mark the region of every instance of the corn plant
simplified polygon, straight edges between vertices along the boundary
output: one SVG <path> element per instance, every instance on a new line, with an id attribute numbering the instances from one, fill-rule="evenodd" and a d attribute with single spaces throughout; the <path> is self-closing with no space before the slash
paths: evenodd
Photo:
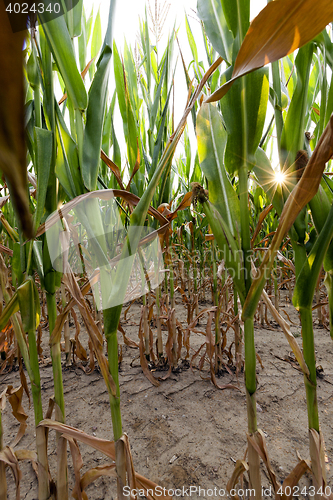
<path id="1" fill-rule="evenodd" d="M 248 172 L 252 165 L 265 163 L 265 154 L 259 147 L 265 119 L 269 87 L 266 70 L 260 68 L 269 62 L 273 62 L 303 45 L 296 57 L 311 60 L 313 45 L 306 43 L 319 33 L 332 18 L 332 11 L 308 31 L 305 19 L 310 19 L 312 11 L 305 2 L 289 5 L 287 1 L 279 3 L 271 2 L 249 26 L 249 1 L 243 7 L 227 2 L 214 2 L 215 10 L 209 2 L 198 1 L 198 11 L 212 44 L 230 66 L 221 77 L 223 85 L 204 101 L 208 103 L 220 100 L 221 115 L 211 104 L 203 104 L 197 119 L 198 150 L 201 166 L 208 180 L 209 190 L 209 201 L 202 188 L 195 186 L 194 197 L 201 202 L 218 244 L 222 251 L 228 269 L 232 276 L 243 308 L 245 356 L 245 380 L 248 416 L 248 449 L 250 481 L 256 492 L 256 498 L 261 498 L 261 485 L 259 467 L 259 451 L 263 445 L 263 435 L 258 431 L 255 400 L 256 386 L 255 366 L 256 362 L 254 339 L 253 318 L 269 271 L 273 264 L 276 251 L 286 233 L 291 227 L 300 211 L 316 193 L 325 164 L 330 158 L 330 127 L 326 129 L 301 179 L 284 206 L 278 228 L 256 276 L 252 281 L 251 263 L 250 212 L 248 208 Z M 279 149 L 282 165 L 287 168 L 293 161 L 303 137 L 297 128 L 296 135 L 284 135 L 281 130 Z M 227 174 L 238 176 L 238 197 Z M 281 9 L 290 9 L 287 21 L 281 16 Z M 293 36 L 295 28 L 302 34 L 296 44 Z M 278 90 L 275 64 L 273 76 L 274 90 Z M 276 119 L 276 127 L 281 126 L 281 110 Z M 300 116 L 300 130 L 304 125 L 304 111 Z M 281 93 L 276 102 L 282 111 Z M 299 102 L 305 102 L 301 88 Z M 311 188 L 307 183 L 311 175 L 313 184 Z M 270 475 L 276 488 L 276 479 Z M 290 106 L 290 117 L 294 106 Z M 269 463 L 264 459 L 270 470 Z"/>

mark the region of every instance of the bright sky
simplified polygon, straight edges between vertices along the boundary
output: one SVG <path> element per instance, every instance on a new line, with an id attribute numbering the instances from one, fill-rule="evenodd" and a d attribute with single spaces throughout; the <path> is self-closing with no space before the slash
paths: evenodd
<path id="1" fill-rule="evenodd" d="M 176 20 L 176 28 L 180 28 L 178 33 L 178 37 L 186 64 L 190 63 L 192 59 L 192 55 L 187 38 L 185 24 L 185 13 L 187 14 L 194 37 L 198 42 L 198 47 L 199 59 L 203 60 L 207 69 L 207 62 L 202 37 L 201 28 L 196 15 L 197 4 L 197 0 L 157 0 L 157 4 L 163 10 L 164 5 L 169 5 L 169 9 L 163 31 L 164 35 L 160 43 L 161 51 L 162 55 L 168 36 L 173 28 Z M 137 35 L 139 32 L 139 18 L 144 19 L 145 15 L 145 7 L 150 4 L 151 10 L 154 16 L 155 8 L 155 0 L 116 0 L 116 6 L 115 17 L 113 27 L 113 37 L 117 44 L 119 50 L 122 51 L 123 44 L 125 37 L 128 44 L 134 47 Z M 187 95 L 187 88 L 182 66 L 179 59 L 177 66 L 175 92 L 175 126 L 182 116 L 186 101 Z M 109 5 L 109 0 L 84 0 L 84 4 L 87 16 L 90 12 L 93 5 L 94 11 L 96 13 L 100 5 L 103 37 L 106 29 Z M 251 19 L 253 19 L 267 3 L 267 0 L 251 0 Z M 175 47 L 174 56 L 179 57 L 177 44 Z M 152 43 L 155 42 L 154 35 L 150 33 Z M 194 137 L 194 132 L 189 130 L 190 136 Z M 111 80 L 112 92 L 114 88 L 114 84 Z M 148 13 L 148 22 L 151 24 L 150 18 Z M 188 120 L 189 125 L 191 128 L 191 120 Z"/>

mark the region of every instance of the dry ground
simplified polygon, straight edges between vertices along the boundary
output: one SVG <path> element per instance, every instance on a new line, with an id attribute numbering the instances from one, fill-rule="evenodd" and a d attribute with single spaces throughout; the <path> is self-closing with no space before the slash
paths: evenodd
<path id="1" fill-rule="evenodd" d="M 239 380 L 240 390 L 217 390 L 208 379 L 208 372 L 188 369 L 173 374 L 156 388 L 144 377 L 138 360 L 133 360 L 138 352 L 123 345 L 123 359 L 120 372 L 121 406 L 124 431 L 129 435 L 136 471 L 167 488 L 179 488 L 193 486 L 204 488 L 225 488 L 237 459 L 243 458 L 246 447 L 246 402 L 242 374 Z M 298 462 L 297 451 L 302 458 L 308 458 L 308 443 L 306 401 L 302 374 L 287 360 L 290 348 L 280 328 L 272 322 L 270 328 L 255 326 L 255 343 L 264 368 L 257 366 L 258 386 L 258 425 L 265 433 L 272 466 L 279 480 L 283 480 Z M 97 370 L 88 376 L 77 366 L 64 369 L 64 383 L 67 423 L 88 433 L 107 439 L 113 439 L 108 394 L 101 375 Z M 317 362 L 323 369 L 322 378 L 318 378 L 318 392 L 320 421 L 326 444 L 328 484 L 333 488 L 333 367 L 332 363 L 333 343 L 327 330 L 316 326 L 315 335 Z M 87 489 L 89 500 L 115 499 L 115 480 L 101 478 Z M 28 500 L 37 499 L 36 477 L 29 463 L 22 463 L 23 475 L 20 498 Z M 140 305 L 133 305 L 126 320 L 122 323 L 127 335 L 137 341 Z M 80 444 L 84 465 L 81 472 L 107 461 L 102 454 Z M 41 366 L 44 408 L 53 393 L 52 366 Z M 9 444 L 16 434 L 17 428 L 8 404 L 3 419 L 5 444 Z M 34 434 L 33 413 L 30 407 L 27 432 L 17 447 L 34 449 Z M 296 310 L 283 299 L 281 305 L 295 323 L 291 328 L 296 337 L 300 337 L 301 330 Z M 49 448 L 51 472 L 55 473 L 56 457 L 54 432 L 50 432 Z M 1 390 L 8 384 L 18 385 L 18 372 L 0 376 Z M 221 385 L 231 382 L 237 385 L 237 379 L 226 373 L 217 380 Z M 185 326 L 186 316 L 180 298 L 176 316 Z M 195 350 L 203 341 L 203 336 L 191 334 L 191 345 Z M 13 484 L 8 470 L 9 498 L 15 498 Z M 69 454 L 70 485 L 73 486 L 73 471 Z M 301 485 L 311 485 L 310 476 L 305 476 Z M 269 484 L 263 468 L 263 484 Z M 28 403 L 26 398 L 23 405 L 28 411 Z M 201 498 L 197 493 L 191 498 Z"/>

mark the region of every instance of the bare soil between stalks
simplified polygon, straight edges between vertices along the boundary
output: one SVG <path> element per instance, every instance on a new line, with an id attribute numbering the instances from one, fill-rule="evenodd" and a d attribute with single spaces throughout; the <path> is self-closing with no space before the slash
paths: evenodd
<path id="1" fill-rule="evenodd" d="M 137 355 L 139 351 L 124 345 L 121 334 L 119 339 L 123 355 L 120 372 L 121 406 L 124 432 L 129 435 L 135 470 L 164 487 L 172 489 L 194 486 L 207 489 L 225 489 L 237 459 L 243 459 L 246 449 L 247 418 L 243 373 L 238 380 L 227 372 L 217 379 L 220 385 L 231 383 L 239 386 L 240 390 L 218 390 L 210 381 L 207 363 L 201 373 L 196 369 L 183 369 L 161 382 L 159 387 L 154 387 L 143 374 Z M 290 359 L 290 348 L 280 328 L 272 320 L 270 328 L 255 324 L 255 342 L 263 367 L 257 366 L 258 387 L 257 398 L 259 427 L 265 433 L 271 466 L 281 482 L 298 463 L 298 456 L 309 459 L 306 401 L 302 374 Z M 87 376 L 78 365 L 63 370 L 67 424 L 99 437 L 112 440 L 112 429 L 108 393 L 102 377 L 98 370 Z M 332 363 L 333 343 L 327 330 L 318 326 L 315 318 L 315 337 L 317 364 L 323 370 L 318 378 L 318 401 L 321 426 L 326 443 L 328 485 L 333 489 L 333 368 Z M 41 366 L 44 412 L 53 393 L 52 369 L 48 357 L 48 329 L 43 332 L 45 364 Z M 87 488 L 86 492 L 90 500 L 116 499 L 116 485 L 113 479 L 101 478 Z M 30 462 L 22 462 L 21 498 L 27 500 L 37 499 L 37 481 Z M 122 324 L 127 336 L 137 342 L 140 316 L 140 304 L 134 304 Z M 82 474 L 88 469 L 109 462 L 106 457 L 86 445 L 80 444 L 83 461 Z M 16 448 L 35 449 L 33 409 L 24 395 L 23 406 L 29 415 L 27 431 Z M 3 415 L 4 445 L 10 445 L 16 434 L 18 427 L 8 404 Z M 291 327 L 301 346 L 301 328 L 296 310 L 283 299 L 280 304 L 294 323 Z M 55 433 L 51 431 L 49 437 L 49 457 L 51 473 L 55 477 L 56 462 Z M 18 372 L 1 375 L 1 391 L 9 384 L 17 386 L 19 382 Z M 204 336 L 191 333 L 191 356 L 204 341 Z M 177 297 L 176 316 L 186 327 L 186 310 Z M 15 499 L 15 489 L 11 473 L 7 467 L 8 498 Z M 70 488 L 74 483 L 74 476 L 70 454 L 68 450 L 69 476 Z M 310 475 L 305 475 L 300 482 L 301 487 L 312 485 Z M 266 472 L 262 466 L 263 485 L 269 485 Z M 86 334 L 83 327 L 80 336 L 83 345 Z M 203 494 L 193 493 L 192 498 L 204 498 Z M 165 371 L 153 375 L 165 377 Z M 228 338 L 228 345 L 232 343 L 231 331 Z M 205 324 L 201 323 L 198 328 L 204 330 Z M 201 304 L 200 309 L 206 308 L 208 304 Z M 209 498 L 223 498 L 215 495 Z"/>

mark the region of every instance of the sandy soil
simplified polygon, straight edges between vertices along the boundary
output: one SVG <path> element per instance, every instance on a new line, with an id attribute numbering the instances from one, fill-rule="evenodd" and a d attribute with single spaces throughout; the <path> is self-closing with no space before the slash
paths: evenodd
<path id="1" fill-rule="evenodd" d="M 144 377 L 138 360 L 133 360 L 139 352 L 123 345 L 123 359 L 120 372 L 121 404 L 124 430 L 129 436 L 136 471 L 167 488 L 200 487 L 204 489 L 225 488 L 233 470 L 235 461 L 243 458 L 246 448 L 246 404 L 243 375 L 239 377 L 239 390 L 218 390 L 208 378 L 208 364 L 201 374 L 195 369 L 183 369 L 178 373 L 174 373 L 156 388 Z M 258 386 L 257 397 L 259 426 L 265 434 L 272 466 L 279 480 L 283 480 L 298 462 L 297 453 L 303 458 L 309 458 L 306 404 L 303 375 L 289 359 L 290 348 L 280 328 L 272 320 L 270 327 L 262 327 L 256 323 L 255 332 L 256 347 L 263 364 L 257 367 Z M 106 439 L 113 439 L 108 394 L 98 369 L 88 376 L 78 366 L 63 369 L 67 424 Z M 328 483 L 333 490 L 333 369 L 332 364 L 333 344 L 328 331 L 316 325 L 315 334 L 317 363 L 324 369 L 318 381 L 319 414 L 326 445 Z M 89 500 L 116 499 L 115 481 L 109 478 L 101 478 L 86 489 Z M 29 462 L 23 462 L 22 467 L 21 499 L 29 500 L 37 499 L 36 477 Z M 140 306 L 134 304 L 122 324 L 129 338 L 137 341 Z M 100 453 L 84 445 L 80 445 L 84 464 L 80 473 L 108 461 Z M 41 369 L 44 409 L 53 393 L 52 367 L 46 363 Z M 27 431 L 17 448 L 34 449 L 34 427 L 33 414 L 25 396 L 24 407 L 29 414 Z M 11 415 L 9 403 L 3 415 L 4 441 L 8 445 L 16 434 L 18 426 Z M 291 328 L 294 335 L 299 338 L 301 332 L 297 312 L 282 298 L 281 309 L 285 309 L 294 323 Z M 56 462 L 55 433 L 50 432 L 49 451 L 51 474 L 55 473 Z M 18 385 L 18 372 L 0 376 L 1 392 L 7 384 Z M 177 319 L 185 325 L 187 312 L 178 297 Z M 204 341 L 204 337 L 191 333 L 191 353 Z M 235 377 L 225 372 L 218 380 L 219 384 L 238 383 Z M 8 470 L 9 498 L 15 498 L 13 483 Z M 71 458 L 68 452 L 70 486 L 74 483 Z M 300 484 L 310 486 L 311 478 L 306 475 Z M 263 467 L 263 484 L 269 486 L 267 476 Z M 193 491 L 192 498 L 205 498 L 197 493 Z M 215 496 L 210 498 L 222 498 L 222 494 Z M 120 334 L 119 343 L 124 344 Z M 49 333 L 45 330 L 45 340 Z M 83 330 L 80 338 L 86 334 Z"/>

